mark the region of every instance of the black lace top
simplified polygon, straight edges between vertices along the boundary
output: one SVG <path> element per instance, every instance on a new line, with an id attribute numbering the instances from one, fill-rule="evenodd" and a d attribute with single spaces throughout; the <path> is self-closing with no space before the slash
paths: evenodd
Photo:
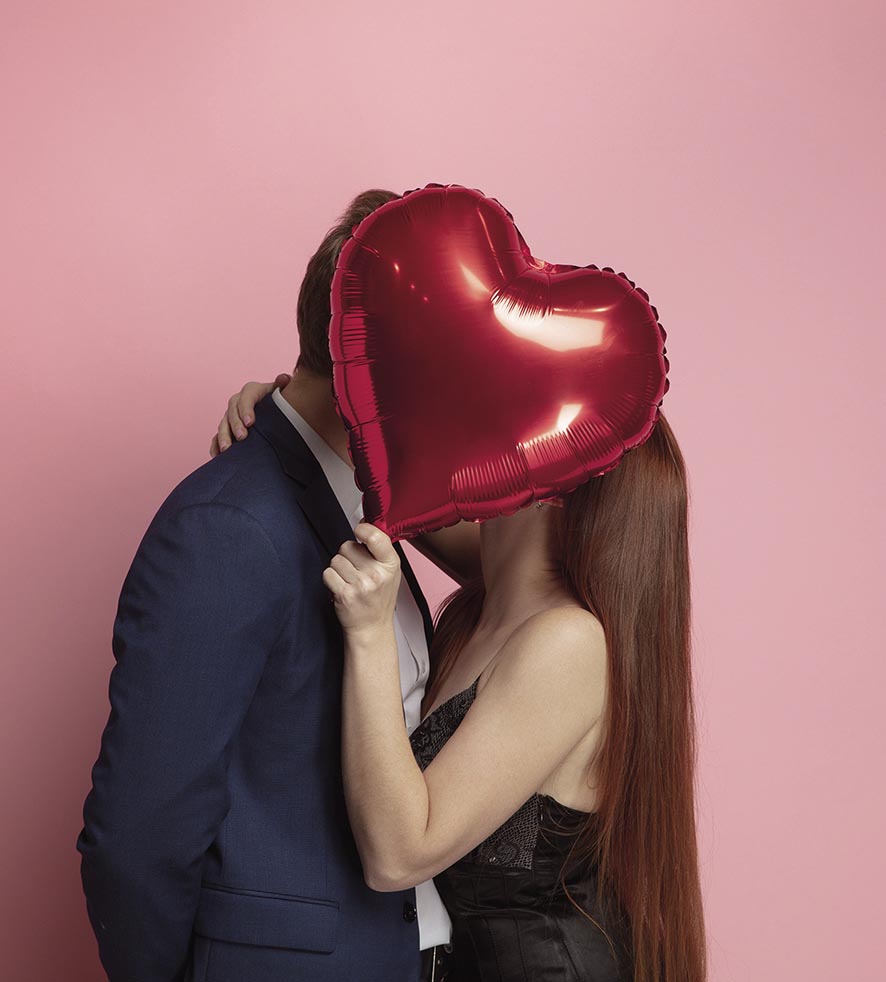
<path id="1" fill-rule="evenodd" d="M 532 869 L 534 855 L 545 810 L 554 799 L 535 793 L 515 814 L 470 853 L 464 860 L 474 863 L 515 868 Z M 476 696 L 479 678 L 469 688 L 458 693 L 439 706 L 416 728 L 411 737 L 413 753 L 423 771 L 440 751 L 466 714 Z M 587 813 L 575 812 L 576 816 L 586 817 Z"/>
<path id="2" fill-rule="evenodd" d="M 453 925 L 452 982 L 625 982 L 633 978 L 627 919 L 610 897 L 601 908 L 596 897 L 596 867 L 590 862 L 563 868 L 576 833 L 595 820 L 595 814 L 575 810 L 546 795 L 536 794 L 473 851 L 434 878 Z M 466 715 L 477 694 L 478 682 L 447 700 L 424 719 L 411 736 L 412 750 L 422 770 L 428 767 Z"/>

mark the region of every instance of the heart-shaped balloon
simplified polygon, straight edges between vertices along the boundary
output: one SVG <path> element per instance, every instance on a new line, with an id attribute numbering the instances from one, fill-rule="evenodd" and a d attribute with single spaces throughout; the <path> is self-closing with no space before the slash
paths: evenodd
<path id="1" fill-rule="evenodd" d="M 555 265 L 533 258 L 511 215 L 498 201 L 461 186 L 431 184 L 381 206 L 357 226 L 341 251 L 332 284 L 330 336 L 336 406 L 349 431 L 349 448 L 363 497 L 364 516 L 397 540 L 456 523 L 460 519 L 484 520 L 572 489 L 617 465 L 623 454 L 649 437 L 668 386 L 665 335 L 646 293 L 610 267 Z"/>

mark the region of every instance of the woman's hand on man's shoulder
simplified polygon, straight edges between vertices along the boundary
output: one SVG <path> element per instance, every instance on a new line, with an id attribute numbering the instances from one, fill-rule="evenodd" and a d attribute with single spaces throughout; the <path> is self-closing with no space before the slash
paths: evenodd
<path id="1" fill-rule="evenodd" d="M 229 398 L 228 407 L 219 424 L 218 429 L 211 442 L 209 456 L 214 457 L 230 448 L 234 440 L 240 441 L 248 437 L 248 429 L 254 422 L 254 411 L 256 404 L 272 392 L 276 388 L 284 388 L 292 377 L 287 373 L 282 373 L 272 382 L 247 382 L 240 390 Z"/>

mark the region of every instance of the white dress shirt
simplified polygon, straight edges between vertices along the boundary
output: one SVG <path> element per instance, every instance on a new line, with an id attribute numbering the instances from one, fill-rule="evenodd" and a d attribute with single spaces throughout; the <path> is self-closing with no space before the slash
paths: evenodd
<path id="1" fill-rule="evenodd" d="M 421 721 L 421 704 L 429 674 L 429 657 L 422 615 L 405 577 L 402 575 L 395 610 L 394 623 L 405 724 L 410 734 Z M 275 389 L 272 396 L 275 403 L 302 437 L 319 464 L 352 529 L 363 519 L 362 494 L 356 484 L 353 470 L 297 412 L 283 396 L 279 389 Z M 431 879 L 416 886 L 416 907 L 421 949 L 449 943 L 451 934 L 451 921 Z"/>

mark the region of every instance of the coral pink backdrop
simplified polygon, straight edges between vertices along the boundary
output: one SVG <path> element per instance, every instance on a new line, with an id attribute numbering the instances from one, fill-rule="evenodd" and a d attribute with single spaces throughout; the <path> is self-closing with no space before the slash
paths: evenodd
<path id="1" fill-rule="evenodd" d="M 228 393 L 250 377 L 267 378 L 296 360 L 294 307 L 305 260 L 350 196 L 369 185 L 405 190 L 436 180 L 481 188 L 509 206 L 535 254 L 551 261 L 613 265 L 647 289 L 669 333 L 672 388 L 665 405 L 691 466 L 698 696 L 700 840 L 713 978 L 724 981 L 882 979 L 883 740 L 882 511 L 883 246 L 882 5 L 872 2 L 588 2 L 323 3 L 310 13 L 289 2 L 42 2 L 4 4 L 0 24 L 4 150 L 0 158 L 3 511 L 0 526 L 2 633 L 2 977 L 13 982 L 91 982 L 102 977 L 82 900 L 74 842 L 107 705 L 111 626 L 119 588 L 138 539 L 167 491 L 203 459 Z M 418 564 L 432 600 L 447 592 L 446 580 Z"/>

